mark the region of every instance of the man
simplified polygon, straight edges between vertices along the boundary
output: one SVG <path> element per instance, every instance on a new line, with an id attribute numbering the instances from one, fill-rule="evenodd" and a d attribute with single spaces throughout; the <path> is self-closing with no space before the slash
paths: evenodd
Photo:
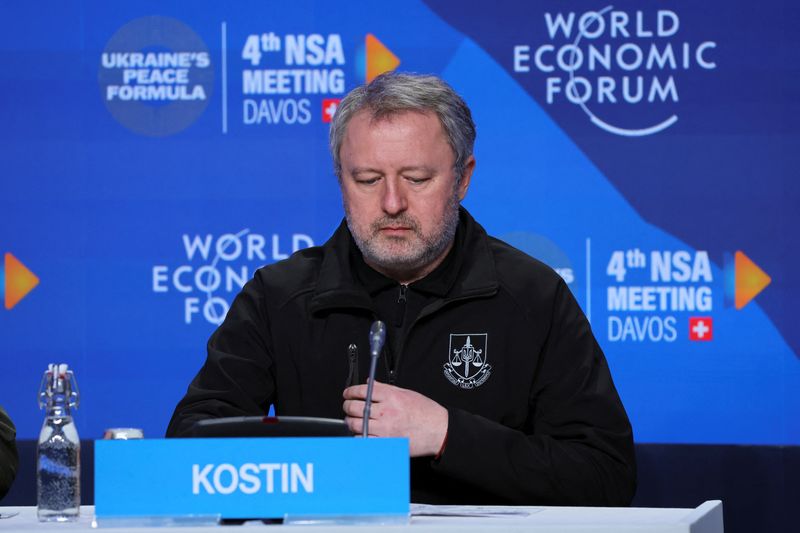
<path id="1" fill-rule="evenodd" d="M 433 76 L 386 74 L 349 93 L 340 104 L 330 129 L 331 150 L 342 193 L 346 219 L 326 244 L 298 252 L 289 259 L 260 269 L 237 297 L 224 322 L 209 340 L 207 361 L 178 406 L 168 429 L 168 436 L 186 435 L 194 422 L 202 418 L 264 414 L 273 404 L 277 414 L 343 418 L 355 434 L 360 431 L 366 386 L 355 384 L 368 370 L 368 329 L 376 317 L 386 322 L 388 334 L 375 388 L 369 426 L 372 436 L 408 436 L 410 444 L 412 501 L 434 503 L 590 505 L 628 505 L 634 492 L 635 470 L 631 428 L 601 351 L 582 312 L 562 280 L 548 267 L 488 235 L 459 204 L 467 192 L 476 163 L 472 151 L 476 132 L 468 107 L 448 85 Z M 361 358 L 347 348 L 355 343 Z"/>
<path id="2" fill-rule="evenodd" d="M 15 478 L 18 467 L 19 458 L 16 443 L 16 429 L 11 419 L 6 412 L 4 408 L 0 405 L 0 501 L 7 494 Z"/>

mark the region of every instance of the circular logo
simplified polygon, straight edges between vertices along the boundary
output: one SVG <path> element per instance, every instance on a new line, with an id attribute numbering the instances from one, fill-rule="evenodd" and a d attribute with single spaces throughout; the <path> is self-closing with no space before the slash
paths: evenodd
<path id="1" fill-rule="evenodd" d="M 133 20 L 119 29 L 108 42 L 101 57 L 98 79 L 104 103 L 114 118 L 124 126 L 137 133 L 149 136 L 168 136 L 183 130 L 194 122 L 206 109 L 213 90 L 214 76 L 209 52 L 204 42 L 192 29 L 177 19 L 159 16 L 149 16 Z"/>
<path id="2" fill-rule="evenodd" d="M 576 76 L 575 72 L 583 62 L 580 45 L 584 38 L 595 38 L 604 33 L 606 26 L 604 15 L 612 11 L 612 6 L 608 6 L 598 12 L 589 14 L 579 22 L 580 28 L 572 45 L 563 47 L 561 51 L 569 49 L 566 69 L 570 75 L 567 85 L 567 95 L 570 101 L 578 105 L 595 125 L 608 132 L 623 136 L 645 136 L 660 132 L 674 124 L 678 119 L 677 115 L 673 114 L 646 127 L 621 127 L 614 125 L 603 119 L 588 106 L 593 87 L 587 78 Z M 633 43 L 626 43 L 619 47 L 614 57 L 620 69 L 627 72 L 644 67 L 644 54 L 640 45 Z M 660 95 L 664 102 L 671 96 L 677 102 L 677 91 L 672 76 L 662 86 L 658 77 L 653 77 L 647 101 L 652 104 L 656 96 Z M 642 78 L 638 76 L 633 82 L 631 77 L 625 77 L 620 83 L 624 94 L 634 96 L 626 96 L 625 100 L 641 101 L 644 97 Z M 598 101 L 602 102 L 603 95 L 610 101 L 614 97 L 611 87 L 616 85 L 614 78 L 608 76 L 598 77 Z M 614 22 L 609 14 L 608 27 Z M 676 21 L 673 28 L 677 31 L 678 25 Z M 587 61 L 590 71 L 594 68 Z M 631 90 L 631 85 L 637 86 Z M 651 69 L 652 64 L 646 68 Z"/>
<path id="3" fill-rule="evenodd" d="M 510 233 L 500 236 L 502 240 L 553 268 L 564 280 L 573 292 L 575 292 L 577 283 L 574 268 L 567 254 L 548 238 L 538 234 L 520 231 Z"/>
<path id="4" fill-rule="evenodd" d="M 547 39 L 533 50 L 527 44 L 514 47 L 514 72 L 529 72 L 531 63 L 544 77 L 544 99 L 548 105 L 577 105 L 593 124 L 604 131 L 620 136 L 639 137 L 662 132 L 677 122 L 683 96 L 680 92 L 685 87 L 696 87 L 703 81 L 698 73 L 716 69 L 715 54 L 717 42 L 700 38 L 683 30 L 678 12 L 665 8 L 629 11 L 608 6 L 596 11 L 543 13 Z"/>

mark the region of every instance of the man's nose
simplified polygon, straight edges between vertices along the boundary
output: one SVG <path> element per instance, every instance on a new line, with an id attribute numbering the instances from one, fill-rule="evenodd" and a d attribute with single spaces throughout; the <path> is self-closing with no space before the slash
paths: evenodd
<path id="1" fill-rule="evenodd" d="M 407 201 L 406 193 L 399 179 L 393 178 L 389 178 L 384 180 L 385 185 L 382 200 L 382 208 L 385 213 L 392 215 L 398 214 L 406 210 L 408 206 Z"/>

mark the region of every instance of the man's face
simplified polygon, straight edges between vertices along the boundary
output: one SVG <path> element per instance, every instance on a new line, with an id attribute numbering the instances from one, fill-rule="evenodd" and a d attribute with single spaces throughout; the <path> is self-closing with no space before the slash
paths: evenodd
<path id="1" fill-rule="evenodd" d="M 377 270 L 401 282 L 410 282 L 425 276 L 438 265 L 450 249 L 458 220 L 458 205 L 466 193 L 475 160 L 470 155 L 462 181 L 457 184 L 453 168 L 455 158 L 438 118 L 432 113 L 404 112 L 375 121 L 368 111 L 361 111 L 353 116 L 348 124 L 340 150 L 342 195 L 348 226 L 367 263 Z"/>

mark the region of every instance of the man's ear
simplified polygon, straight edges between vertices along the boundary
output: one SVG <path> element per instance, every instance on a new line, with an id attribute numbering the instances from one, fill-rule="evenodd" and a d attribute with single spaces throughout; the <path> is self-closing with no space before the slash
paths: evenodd
<path id="1" fill-rule="evenodd" d="M 458 193 L 459 201 L 462 201 L 466 196 L 470 183 L 472 174 L 475 167 L 476 161 L 473 155 L 470 155 L 467 159 L 461 179 L 457 187 L 458 189 Z"/>

